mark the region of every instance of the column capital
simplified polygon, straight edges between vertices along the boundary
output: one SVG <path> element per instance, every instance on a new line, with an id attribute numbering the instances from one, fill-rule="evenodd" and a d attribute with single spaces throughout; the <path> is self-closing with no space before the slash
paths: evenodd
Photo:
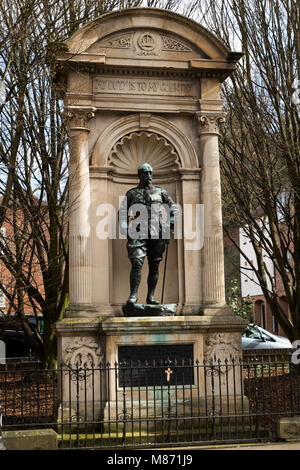
<path id="1" fill-rule="evenodd" d="M 198 122 L 198 131 L 199 135 L 209 134 L 216 135 L 220 134 L 219 128 L 221 124 L 225 122 L 225 118 L 226 114 L 225 112 L 218 112 L 200 111 L 196 113 L 196 117 Z"/>
<path id="2" fill-rule="evenodd" d="M 88 125 L 89 120 L 95 117 L 96 108 L 78 108 L 68 107 L 65 112 L 65 116 L 67 120 L 68 126 L 70 130 L 81 130 L 89 132 Z"/>

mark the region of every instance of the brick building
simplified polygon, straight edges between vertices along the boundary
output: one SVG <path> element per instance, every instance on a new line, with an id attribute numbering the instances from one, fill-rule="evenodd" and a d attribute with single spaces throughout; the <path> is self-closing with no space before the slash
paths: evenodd
<path id="1" fill-rule="evenodd" d="M 267 303 L 257 279 L 254 271 L 250 267 L 246 259 L 240 254 L 241 291 L 242 298 L 250 297 L 253 302 L 253 317 L 254 323 L 275 334 L 282 336 L 286 336 L 284 332 L 272 314 L 271 309 Z M 265 263 L 274 281 L 281 306 L 286 313 L 290 316 L 281 277 L 276 269 L 272 260 L 266 254 L 263 254 Z M 256 258 L 251 241 L 247 238 L 243 229 L 239 229 L 239 244 L 240 248 L 251 261 L 255 265 Z"/>
<path id="2" fill-rule="evenodd" d="M 271 332 L 282 336 L 286 336 L 282 329 L 274 317 L 268 304 L 257 281 L 254 271 L 250 268 L 248 263 L 244 257 L 240 255 L 239 251 L 231 240 L 225 236 L 224 239 L 225 265 L 225 276 L 226 288 L 229 289 L 232 278 L 240 278 L 241 294 L 244 299 L 249 297 L 253 303 L 253 319 L 254 323 Z M 255 254 L 250 241 L 245 235 L 243 229 L 233 229 L 230 235 L 236 244 L 240 247 L 251 261 L 255 260 Z M 266 257 L 265 261 L 267 262 L 268 268 L 272 274 L 276 284 L 276 290 L 280 300 L 280 303 L 284 311 L 289 315 L 289 311 L 286 299 L 281 277 L 274 267 L 273 261 Z"/>
<path id="3" fill-rule="evenodd" d="M 15 243 L 15 239 L 16 233 L 23 233 L 24 237 L 21 243 L 22 246 L 20 255 L 21 261 L 21 268 L 22 272 L 28 280 L 28 285 L 33 284 L 42 294 L 43 290 L 43 281 L 41 269 L 36 256 L 32 256 L 29 236 L 26 240 L 26 228 L 24 225 L 23 217 L 19 214 L 16 221 L 16 216 L 13 224 L 13 218 L 12 211 L 8 208 L 6 219 L 0 230 L 0 234 L 12 254 L 12 265 L 16 261 L 15 256 L 16 252 Z M 12 273 L 0 258 L 0 312 L 3 314 L 13 315 L 20 312 L 26 315 L 35 313 L 42 314 L 40 307 L 37 302 L 31 303 L 26 293 L 26 289 L 19 287 L 17 277 Z M 18 228 L 13 230 L 15 222 Z M 5 295 L 7 291 L 8 296 Z M 4 289 L 2 291 L 2 285 Z"/>

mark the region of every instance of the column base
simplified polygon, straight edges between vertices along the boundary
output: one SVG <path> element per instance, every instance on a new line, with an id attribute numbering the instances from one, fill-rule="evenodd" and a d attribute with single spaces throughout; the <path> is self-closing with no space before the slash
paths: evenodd
<path id="1" fill-rule="evenodd" d="M 182 316 L 231 316 L 229 317 L 235 316 L 232 310 L 226 303 L 222 302 L 223 303 L 218 303 L 196 304 L 184 304 L 181 306 L 179 306 L 177 315 Z"/>
<path id="2" fill-rule="evenodd" d="M 102 305 L 98 306 L 93 304 L 70 304 L 68 308 L 66 309 L 64 317 L 67 318 L 96 318 L 105 315 L 109 315 L 114 314 L 114 308 L 110 305 Z"/>
<path id="3" fill-rule="evenodd" d="M 206 316 L 235 316 L 232 310 L 226 303 L 222 302 L 223 303 L 216 303 L 202 304 L 202 314 Z"/>

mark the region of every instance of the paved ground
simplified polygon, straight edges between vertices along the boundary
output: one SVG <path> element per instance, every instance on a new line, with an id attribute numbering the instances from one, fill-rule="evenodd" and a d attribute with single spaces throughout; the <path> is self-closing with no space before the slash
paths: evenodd
<path id="1" fill-rule="evenodd" d="M 298 442 L 286 442 L 270 443 L 266 443 L 249 445 L 243 444 L 245 445 L 223 446 L 225 447 L 218 446 L 213 450 L 256 450 L 254 451 L 261 450 L 300 450 L 300 441 L 296 441 Z M 214 449 L 209 449 L 212 450 Z"/>
<path id="2" fill-rule="evenodd" d="M 210 450 L 215 451 L 222 450 L 220 451 L 227 450 L 239 450 L 237 451 L 244 450 L 252 450 L 256 451 L 261 450 L 287 450 L 300 451 L 300 441 L 292 441 L 288 442 L 268 443 L 270 442 L 247 444 L 237 444 L 225 445 L 203 446 L 197 446 L 181 448 L 176 448 L 176 450 L 186 450 L 184 451 L 190 450 L 194 451 L 195 450 Z M 171 450 L 175 448 L 167 448 Z M 164 450 L 162 449 L 155 449 L 158 450 Z"/>

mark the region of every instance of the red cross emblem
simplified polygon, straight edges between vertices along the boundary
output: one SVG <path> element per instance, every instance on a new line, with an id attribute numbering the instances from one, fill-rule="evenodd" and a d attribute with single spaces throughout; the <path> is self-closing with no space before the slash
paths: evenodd
<path id="1" fill-rule="evenodd" d="M 170 380 L 170 375 L 173 373 L 171 369 L 169 367 L 166 371 L 165 369 L 165 373 L 167 376 L 166 378 L 169 383 Z"/>

